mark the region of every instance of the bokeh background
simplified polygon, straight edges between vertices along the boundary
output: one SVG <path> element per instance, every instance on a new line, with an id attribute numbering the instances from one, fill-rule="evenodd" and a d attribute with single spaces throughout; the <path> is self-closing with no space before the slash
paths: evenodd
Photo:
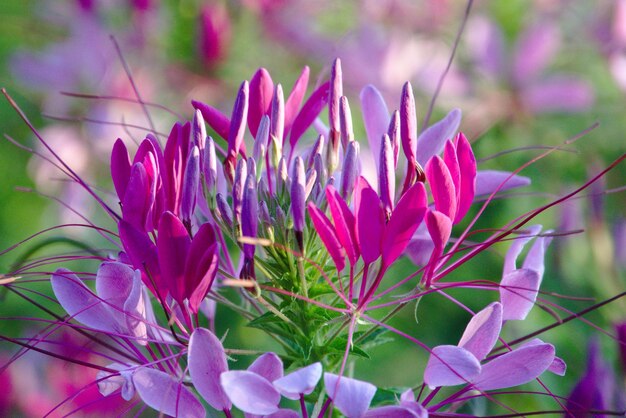
<path id="1" fill-rule="evenodd" d="M 240 81 L 250 78 L 258 66 L 267 68 L 275 80 L 290 88 L 304 65 L 310 66 L 312 83 L 326 80 L 333 58 L 342 58 L 346 94 L 351 98 L 356 136 L 364 141 L 365 135 L 357 105 L 360 89 L 370 82 L 381 90 L 390 109 L 398 108 L 402 84 L 409 79 L 415 89 L 418 117 L 421 123 L 451 54 L 466 8 L 465 2 L 446 0 L 220 0 L 62 0 L 56 1 L 4 0 L 0 9 L 0 81 L 55 150 L 87 181 L 100 186 L 105 194 L 112 188 L 106 165 L 112 143 L 119 136 L 130 142 L 145 136 L 148 121 L 140 105 L 119 98 L 136 98 L 111 36 L 115 38 L 144 100 L 159 105 L 148 107 L 157 131 L 167 132 L 173 120 L 192 117 L 191 99 L 201 100 L 229 113 Z M 452 64 L 437 99 L 431 123 L 456 106 L 464 111 L 461 128 L 472 142 L 482 169 L 513 170 L 545 151 L 540 147 L 556 147 L 598 123 L 582 138 L 525 169 L 521 174 L 532 178 L 532 185 L 492 204 L 477 227 L 494 228 L 583 184 L 626 151 L 626 2 L 621 0 L 480 0 L 473 5 Z M 596 185 L 542 215 L 537 222 L 560 233 L 576 232 L 555 239 L 548 252 L 543 290 L 588 300 L 545 297 L 551 302 L 574 312 L 625 291 L 626 223 L 625 164 L 621 164 Z M 87 195 L 32 153 L 3 139 L 0 144 L 0 249 L 8 248 L 42 229 L 79 220 L 69 207 L 98 222 L 105 219 Z M 570 368 L 565 378 L 546 376 L 545 381 L 555 393 L 566 396 L 584 372 L 588 342 L 597 335 L 604 358 L 623 385 L 624 375 L 619 359 L 614 327 L 626 321 L 626 304 L 619 300 L 586 316 L 546 333 L 542 338 L 553 343 Z M 0 395 L 3 414 L 39 416 L 40 410 L 28 409 L 32 399 L 45 399 L 52 407 L 68 394 L 32 383 L 56 373 L 72 379 L 73 369 L 29 356 L 31 362 L 22 360 L 1 371 L 0 378 L 11 389 Z M 396 339 L 371 351 L 372 359 L 356 362 L 355 375 L 381 386 L 411 386 L 419 383 L 426 357 L 409 342 Z M 455 342 L 469 317 L 441 298 L 424 299 L 417 311 L 406 309 L 392 323 L 432 345 Z M 77 227 L 53 231 L 0 256 L 0 273 L 8 273 L 29 258 L 84 250 L 84 242 L 92 248 L 106 248 L 105 242 Z M 1 335 L 29 333 L 39 324 L 11 318 L 43 315 L 38 309 L 21 298 L 1 290 Z M 6 100 L 0 99 L 0 132 L 38 153 L 48 155 Z M 228 337 L 232 346 L 273 346 L 226 310 L 218 309 L 218 331 L 231 330 Z M 500 245 L 458 273 L 456 277 L 498 280 L 507 245 Z M 554 322 L 552 315 L 536 307 L 527 321 L 507 327 L 505 337 L 515 338 Z M 460 296 L 471 308 L 481 308 L 493 295 L 478 292 Z M 537 397 L 524 410 L 547 408 L 551 401 Z M 7 342 L 0 344 L 1 356 L 8 360 L 16 348 Z M 410 274 L 412 267 L 407 260 L 396 269 L 399 276 Z M 67 95 L 62 92 L 94 95 L 90 98 Z M 46 292 L 46 284 L 36 284 L 37 289 Z M 505 402 L 517 405 L 513 396 Z"/>

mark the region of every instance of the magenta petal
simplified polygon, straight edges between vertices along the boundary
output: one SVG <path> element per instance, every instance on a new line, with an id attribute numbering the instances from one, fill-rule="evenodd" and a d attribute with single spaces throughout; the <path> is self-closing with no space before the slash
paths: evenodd
<path id="1" fill-rule="evenodd" d="M 248 109 L 249 86 L 247 81 L 244 81 L 241 85 L 236 98 L 233 108 L 230 127 L 228 135 L 228 144 L 227 157 L 234 160 L 242 147 L 244 139 Z"/>
<path id="2" fill-rule="evenodd" d="M 168 211 L 162 214 L 159 224 L 157 243 L 160 270 L 164 281 L 168 288 L 172 296 L 181 306 L 185 297 L 185 263 L 191 242 L 186 229 L 183 224 L 173 213 Z"/>
<path id="3" fill-rule="evenodd" d="M 324 383 L 326 391 L 333 401 L 336 408 L 348 418 L 359 418 L 363 416 L 367 410 L 376 392 L 376 387 L 370 383 L 329 373 L 324 373 Z"/>
<path id="4" fill-rule="evenodd" d="M 540 376 L 553 362 L 555 355 L 555 348 L 550 344 L 542 344 L 518 348 L 495 359 L 484 365 L 480 374 L 474 381 L 474 387 L 479 390 L 484 391 L 507 388 L 517 386 L 528 382 Z"/>
<path id="5" fill-rule="evenodd" d="M 145 404 L 159 412 L 175 417 L 185 417 L 190 418 L 205 417 L 206 413 L 203 406 L 191 392 L 185 386 L 182 381 L 159 370 L 144 367 L 137 370 L 133 375 L 133 382 L 137 392 Z"/>
<path id="6" fill-rule="evenodd" d="M 217 133 L 219 135 L 226 140 L 230 129 L 230 122 L 229 118 L 218 110 L 210 106 L 198 101 L 192 100 L 192 104 L 194 108 L 200 111 L 206 123 L 208 123 Z"/>
<path id="7" fill-rule="evenodd" d="M 148 175 L 142 163 L 135 163 L 132 167 L 129 181 L 126 188 L 126 192 L 122 200 L 122 205 L 123 219 L 128 222 L 136 228 L 140 230 L 145 230 L 146 226 L 146 221 L 149 209 L 149 201 L 150 187 Z"/>
<path id="8" fill-rule="evenodd" d="M 510 172 L 491 170 L 482 170 L 476 172 L 476 187 L 475 196 L 490 195 L 497 190 L 499 192 L 505 191 L 514 188 L 523 187 L 531 184 L 531 180 L 526 177 L 514 175 Z"/>
<path id="9" fill-rule="evenodd" d="M 196 200 L 198 191 L 198 187 L 200 183 L 200 152 L 198 147 L 194 145 L 187 161 L 186 168 L 182 185 L 181 202 L 181 215 L 182 219 L 188 222 L 192 220 L 196 205 Z"/>
<path id="10" fill-rule="evenodd" d="M 297 80 L 296 80 L 289 96 L 285 103 L 285 120 L 284 131 L 286 136 L 290 132 L 292 125 L 301 105 L 308 86 L 309 76 L 310 70 L 308 66 L 305 66 Z"/>
<path id="11" fill-rule="evenodd" d="M 186 275 L 186 296 L 189 301 L 189 307 L 192 312 L 197 313 L 217 274 L 219 259 L 219 250 L 213 226 L 209 223 L 205 223 L 198 230 L 191 243 L 187 257 L 185 269 Z"/>
<path id="12" fill-rule="evenodd" d="M 273 382 L 283 376 L 283 364 L 281 359 L 275 353 L 269 352 L 260 356 L 249 366 L 247 370 L 255 373 L 265 378 L 270 382 Z"/>
<path id="13" fill-rule="evenodd" d="M 326 216 L 311 202 L 306 206 L 316 231 L 333 260 L 338 271 L 342 271 L 345 266 L 345 252 L 337 237 L 335 230 Z"/>
<path id="14" fill-rule="evenodd" d="M 290 134 L 290 144 L 292 152 L 300 138 L 316 119 L 328 102 L 329 94 L 329 83 L 327 82 L 316 89 L 305 103 L 300 111 L 294 119 Z"/>
<path id="15" fill-rule="evenodd" d="M 249 111 L 247 117 L 249 128 L 253 136 L 257 136 L 256 135 L 261 118 L 265 115 L 269 113 L 274 91 L 274 85 L 271 76 L 265 68 L 259 68 L 255 73 L 250 81 L 249 90 Z"/>
<path id="16" fill-rule="evenodd" d="M 354 216 L 343 199 L 331 184 L 326 189 L 326 195 L 329 207 L 334 223 L 337 236 L 340 242 L 345 250 L 351 265 L 355 265 L 360 255 L 356 239 L 355 222 Z"/>
<path id="17" fill-rule="evenodd" d="M 322 376 L 322 364 L 318 362 L 297 370 L 273 382 L 274 387 L 284 396 L 290 399 L 297 400 L 302 394 L 306 395 L 312 392 Z"/>
<path id="18" fill-rule="evenodd" d="M 499 337 L 502 325 L 502 305 L 497 302 L 493 302 L 475 315 L 473 317 L 468 324 L 457 346 L 464 348 L 473 354 L 479 361 L 484 359 L 494 346 Z"/>
<path id="19" fill-rule="evenodd" d="M 503 320 L 524 320 L 534 305 L 537 296 L 540 280 L 538 273 L 534 271 L 526 269 L 519 269 L 506 274 L 503 278 L 500 285 L 500 297 L 503 308 Z"/>
<path id="20" fill-rule="evenodd" d="M 109 311 L 106 306 L 77 276 L 67 269 L 60 268 L 51 276 L 51 282 L 53 291 L 58 301 L 68 314 L 79 322 L 91 328 L 98 330 L 115 332 L 118 329 L 116 321 Z"/>
<path id="21" fill-rule="evenodd" d="M 154 286 L 157 286 L 159 296 L 164 298 L 168 295 L 168 290 L 162 282 L 157 252 L 157 248 L 146 233 L 135 228 L 129 223 L 121 220 L 118 226 L 120 234 L 120 238 L 124 248 L 135 269 L 139 269 L 143 272 L 142 279 L 144 283 L 156 295 Z"/>
<path id="22" fill-rule="evenodd" d="M 203 328 L 196 328 L 192 334 L 189 342 L 188 355 L 189 373 L 194 386 L 200 395 L 214 408 L 218 410 L 231 409 L 231 403 L 219 382 L 220 375 L 228 370 L 227 359 L 221 341 L 210 331 Z"/>
<path id="23" fill-rule="evenodd" d="M 361 91 L 360 98 L 364 122 L 370 150 L 376 162 L 380 154 L 381 138 L 387 131 L 390 118 L 389 112 L 382 96 L 378 90 L 372 85 L 366 85 Z"/>
<path id="24" fill-rule="evenodd" d="M 123 141 L 118 138 L 113 147 L 111 157 L 111 175 L 116 192 L 119 199 L 122 200 L 125 194 L 126 188 L 130 177 L 131 167 L 129 155 L 126 147 Z"/>
<path id="25" fill-rule="evenodd" d="M 450 174 L 456 195 L 456 199 L 458 203 L 460 196 L 460 188 L 461 174 L 455 143 L 451 140 L 449 140 L 445 143 L 443 155 L 443 160 Z"/>
<path id="26" fill-rule="evenodd" d="M 594 91 L 592 86 L 586 82 L 573 77 L 561 76 L 555 77 L 530 85 L 521 92 L 521 98 L 523 105 L 534 113 L 549 112 L 581 112 L 587 110 L 593 105 L 594 99 Z"/>
<path id="27" fill-rule="evenodd" d="M 229 371 L 221 374 L 220 381 L 224 391 L 236 407 L 245 412 L 253 414 L 264 415 L 270 414 L 279 410 L 278 405 L 280 401 L 281 395 L 272 385 L 269 381 L 257 374 L 249 371 Z"/>
<path id="28" fill-rule="evenodd" d="M 431 389 L 440 386 L 453 386 L 470 382 L 481 373 L 481 365 L 474 355 L 466 349 L 460 347 L 448 345 L 443 345 L 433 348 L 424 373 L 424 381 Z"/>
<path id="29" fill-rule="evenodd" d="M 361 253 L 365 264 L 373 263 L 381 254 L 383 237 L 385 230 L 385 221 L 384 214 L 380 199 L 374 190 L 369 186 L 362 188 L 358 188 L 358 199 L 354 198 L 357 209 L 357 237 Z M 358 205 L 356 204 L 356 200 L 358 200 Z"/>
<path id="30" fill-rule="evenodd" d="M 459 132 L 456 148 L 458 162 L 461 175 L 460 182 L 460 191 L 457 189 L 457 211 L 454 223 L 460 222 L 468 211 L 474 199 L 476 193 L 477 171 L 477 166 L 474 154 L 470 144 L 465 135 Z"/>
<path id="31" fill-rule="evenodd" d="M 403 86 L 400 108 L 401 141 L 404 154 L 409 162 L 414 161 L 416 153 L 417 141 L 417 123 L 415 109 L 415 102 L 411 84 L 407 81 Z"/>
<path id="32" fill-rule="evenodd" d="M 419 182 L 409 188 L 406 193 L 402 196 L 393 212 L 385 230 L 383 239 L 382 250 L 383 264 L 388 267 L 402 254 L 409 243 L 414 233 L 422 221 L 427 209 L 427 201 L 426 192 L 423 183 Z"/>
<path id="33" fill-rule="evenodd" d="M 384 406 L 368 410 L 363 416 L 363 418 L 416 418 L 421 417 L 412 410 L 402 406 Z"/>
<path id="34" fill-rule="evenodd" d="M 428 180 L 435 204 L 436 210 L 446 215 L 452 220 L 455 218 L 457 210 L 457 203 L 455 185 L 451 174 L 443 159 L 436 155 L 428 161 L 425 168 L 427 180 Z"/>
<path id="35" fill-rule="evenodd" d="M 453 109 L 441 120 L 432 125 L 422 132 L 417 139 L 416 156 L 417 161 L 423 165 L 432 157 L 441 153 L 447 140 L 452 139 L 459 127 L 461 120 L 462 114 L 460 109 Z"/>

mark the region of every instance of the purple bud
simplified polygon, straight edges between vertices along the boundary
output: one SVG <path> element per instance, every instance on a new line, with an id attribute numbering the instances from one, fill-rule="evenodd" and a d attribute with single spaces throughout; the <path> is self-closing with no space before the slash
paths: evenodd
<path id="1" fill-rule="evenodd" d="M 183 222 L 185 223 L 187 228 L 190 228 L 191 221 L 196 204 L 196 197 L 198 189 L 200 176 L 200 168 L 199 164 L 200 158 L 200 152 L 198 147 L 194 145 L 189 156 L 186 166 L 182 192 L 181 205 L 181 213 Z"/>
<path id="2" fill-rule="evenodd" d="M 317 182 L 317 173 L 315 169 L 311 168 L 307 170 L 306 175 L 305 197 L 305 200 L 307 200 L 314 186 Z"/>
<path id="3" fill-rule="evenodd" d="M 393 149 L 389 136 L 386 133 L 383 137 L 380 157 L 379 188 L 379 193 L 388 220 L 393 210 L 395 196 L 395 175 Z"/>
<path id="4" fill-rule="evenodd" d="M 217 193 L 216 198 L 217 209 L 219 215 L 227 226 L 232 228 L 233 224 L 233 214 L 231 209 L 228 203 L 222 194 Z"/>
<path id="5" fill-rule="evenodd" d="M 201 112 L 196 109 L 194 115 L 192 123 L 192 140 L 194 145 L 198 147 L 201 153 L 204 151 L 206 139 L 207 136 L 205 122 Z"/>
<path id="6" fill-rule="evenodd" d="M 212 193 L 217 184 L 217 159 L 216 155 L 215 144 L 213 138 L 209 136 L 207 139 L 207 143 L 204 152 L 204 159 L 203 170 L 206 186 L 208 190 Z"/>
<path id="7" fill-rule="evenodd" d="M 287 190 L 288 186 L 288 180 L 289 178 L 287 165 L 286 161 L 283 156 L 278 163 L 276 183 L 276 189 L 280 192 Z"/>
<path id="8" fill-rule="evenodd" d="M 261 119 L 257 133 L 255 139 L 253 151 L 253 158 L 261 164 L 265 157 L 265 154 L 267 150 L 266 144 L 268 143 L 269 136 L 270 121 L 269 116 L 265 115 Z"/>
<path id="9" fill-rule="evenodd" d="M 280 149 L 282 149 L 284 134 L 285 112 L 285 108 L 283 90 L 281 84 L 276 84 L 271 109 L 271 135 L 277 140 L 280 145 Z"/>
<path id="10" fill-rule="evenodd" d="M 236 159 L 244 139 L 248 109 L 248 103 L 249 89 L 248 82 L 244 81 L 241 85 L 233 108 L 228 139 L 227 161 L 225 165 L 226 174 L 229 175 L 232 171 L 232 166 L 234 166 Z"/>
<path id="11" fill-rule="evenodd" d="M 394 167 L 397 168 L 399 152 L 400 148 L 401 129 L 400 120 L 400 114 L 398 110 L 393 112 L 390 122 L 388 130 L 388 134 L 393 149 L 394 161 Z"/>
<path id="12" fill-rule="evenodd" d="M 242 208 L 242 236 L 255 238 L 257 237 L 258 219 L 258 205 L 256 181 L 256 165 L 251 157 L 248 161 L 248 167 L 249 169 L 244 188 Z M 252 259 L 254 256 L 255 246 L 251 244 L 244 244 L 244 254 L 247 259 Z"/>
<path id="13" fill-rule="evenodd" d="M 409 162 L 415 159 L 415 156 L 417 144 L 417 124 L 415 106 L 415 102 L 412 89 L 410 82 L 406 82 L 403 87 L 399 117 L 400 115 L 400 127 L 402 147 L 405 155 Z"/>
<path id="14" fill-rule="evenodd" d="M 261 221 L 262 222 L 267 226 L 271 225 L 272 221 L 271 218 L 267 204 L 264 200 L 260 200 L 259 205 L 259 217 Z"/>
<path id="15" fill-rule="evenodd" d="M 325 140 L 323 135 L 319 135 L 316 141 L 310 151 L 309 156 L 308 154 L 307 168 L 311 168 L 314 164 L 315 156 L 319 154 L 321 156 L 323 152 L 324 144 Z"/>
<path id="16" fill-rule="evenodd" d="M 305 196 L 306 198 L 305 181 L 306 181 L 303 161 L 301 157 L 297 157 L 294 164 L 291 186 L 291 210 L 294 223 L 294 229 L 297 231 L 302 232 L 305 225 Z"/>
<path id="17" fill-rule="evenodd" d="M 345 200 L 349 200 L 352 194 L 356 180 L 359 174 L 359 144 L 353 140 L 348 145 L 343 164 L 342 178 L 341 179 L 340 194 Z"/>
<path id="18" fill-rule="evenodd" d="M 234 181 L 232 194 L 233 204 L 234 219 L 237 224 L 241 224 L 241 213 L 243 200 L 244 190 L 247 174 L 247 164 L 245 160 L 240 160 L 237 165 Z"/>
<path id="19" fill-rule="evenodd" d="M 327 180 L 327 175 L 322 157 L 320 154 L 316 154 L 314 158 L 314 162 L 313 166 L 316 171 L 317 175 L 317 181 L 321 186 L 323 188 L 325 187 Z"/>
<path id="20" fill-rule="evenodd" d="M 327 152 L 327 165 L 330 174 L 336 169 L 338 162 L 340 135 L 341 124 L 340 123 L 340 98 L 343 94 L 341 63 L 340 59 L 336 57 L 331 70 L 331 76 L 328 108 L 329 110 L 329 122 L 330 126 L 329 139 L 329 146 Z"/>
<path id="21" fill-rule="evenodd" d="M 352 118 L 348 100 L 346 96 L 342 96 L 340 99 L 340 120 L 341 138 L 343 149 L 346 150 L 349 142 L 354 141 L 354 136 L 352 124 Z"/>

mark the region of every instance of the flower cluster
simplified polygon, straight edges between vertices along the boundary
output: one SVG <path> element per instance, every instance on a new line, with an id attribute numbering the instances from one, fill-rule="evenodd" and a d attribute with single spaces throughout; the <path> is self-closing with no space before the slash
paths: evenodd
<path id="1" fill-rule="evenodd" d="M 458 131 L 462 113 L 457 109 L 419 134 L 412 85 L 405 83 L 397 110 L 391 113 L 377 88 L 368 85 L 360 96 L 369 145 L 363 147 L 356 141 L 349 102 L 343 94 L 341 63 L 338 58 L 333 64 L 329 81 L 318 85 L 305 101 L 310 69 L 304 68 L 287 97 L 264 68 L 240 86 L 230 117 L 210 105 L 194 100 L 195 114 L 191 122 L 175 123 L 163 147 L 155 134 L 148 134 L 131 157 L 126 143 L 119 138 L 111 151 L 111 175 L 120 211 L 100 200 L 117 227 L 120 251 L 103 258 L 95 276 L 95 293 L 84 281 L 90 275 L 60 268 L 50 277 L 54 296 L 70 317 L 60 324 L 91 335 L 102 348 L 91 367 L 99 370 L 95 383 L 104 397 L 120 395 L 125 401 L 140 402 L 166 415 L 189 417 L 205 417 L 205 408 L 199 398 L 229 418 L 235 408 L 251 416 L 277 417 L 324 416 L 334 409 L 348 418 L 397 416 L 424 417 L 454 410 L 473 397 L 493 398 L 489 391 L 513 387 L 538 379 L 547 369 L 562 376 L 566 365 L 555 353 L 555 346 L 536 339 L 511 347 L 499 334 L 508 321 L 523 320 L 535 304 L 544 272 L 543 262 L 550 232 L 540 235 L 541 225 L 523 228 L 538 212 L 532 212 L 483 240 L 468 243 L 466 239 L 475 219 L 467 219 L 478 197 L 489 204 L 500 191 L 528 184 L 529 180 L 514 173 L 479 170 L 469 139 Z M 447 288 L 498 290 L 500 298 L 476 313 L 454 300 L 472 315 L 458 345 L 430 345 L 390 325 L 386 320 L 409 303 L 432 294 L 447 295 Z M 417 394 L 411 389 L 394 392 L 395 397 L 376 396 L 377 386 L 349 376 L 347 364 L 371 347 L 383 342 L 383 331 L 405 337 L 429 355 L 422 378 L 416 377 Z M 227 348 L 216 334 L 216 302 L 237 313 L 277 342 L 283 353 Z M 506 256 L 501 281 L 482 280 L 451 282 L 444 280 L 459 267 L 512 234 L 517 234 Z M 413 274 L 399 280 L 396 263 L 405 254 L 417 264 Z M 229 370 L 229 356 L 258 355 L 246 370 Z M 515 264 L 525 245 L 535 239 L 520 269 Z M 390 307 L 395 310 L 381 320 L 373 312 Z M 454 225 L 470 224 L 458 237 L 453 237 Z M 458 392 L 449 394 L 441 387 L 463 385 Z M 328 109 L 327 126 L 319 117 Z M 208 136 L 206 124 L 217 134 Z"/>

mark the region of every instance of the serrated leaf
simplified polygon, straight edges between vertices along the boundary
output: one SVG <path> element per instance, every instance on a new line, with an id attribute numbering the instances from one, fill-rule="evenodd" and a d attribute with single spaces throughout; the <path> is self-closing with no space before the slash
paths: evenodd
<path id="1" fill-rule="evenodd" d="M 342 355 L 345 353 L 345 349 L 347 344 L 347 337 L 339 337 L 334 340 L 329 344 L 324 347 L 328 354 L 336 353 Z M 370 356 L 362 349 L 358 346 L 353 344 L 350 350 L 350 353 L 363 358 L 370 359 Z"/>

